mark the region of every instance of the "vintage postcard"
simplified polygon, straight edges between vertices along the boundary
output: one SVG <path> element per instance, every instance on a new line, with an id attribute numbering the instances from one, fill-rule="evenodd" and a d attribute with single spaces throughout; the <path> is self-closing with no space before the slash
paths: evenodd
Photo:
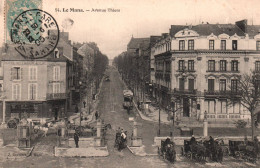
<path id="1" fill-rule="evenodd" d="M 141 0 L 0 0 L 0 167 L 29 167 L 42 168 L 46 167 L 103 168 L 130 168 L 207 167 L 234 167 L 260 167 L 260 9 L 260 1 L 256 0 Z"/>

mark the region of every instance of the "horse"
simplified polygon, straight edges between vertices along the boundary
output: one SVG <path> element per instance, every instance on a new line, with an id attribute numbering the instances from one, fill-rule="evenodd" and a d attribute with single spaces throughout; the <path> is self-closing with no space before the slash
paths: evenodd
<path id="1" fill-rule="evenodd" d="M 174 146 L 174 144 L 168 144 L 166 147 L 166 155 L 167 161 L 168 159 L 171 163 L 172 162 L 176 161 L 176 152 Z"/>

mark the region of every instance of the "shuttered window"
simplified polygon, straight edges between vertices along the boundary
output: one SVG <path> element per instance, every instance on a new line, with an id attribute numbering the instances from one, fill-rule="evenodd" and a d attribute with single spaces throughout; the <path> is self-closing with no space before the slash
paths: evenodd
<path id="1" fill-rule="evenodd" d="M 60 93 L 60 83 L 53 83 L 53 93 Z"/>
<path id="2" fill-rule="evenodd" d="M 29 84 L 29 89 L 28 87 L 29 91 L 29 100 L 36 100 L 37 92 L 37 84 L 33 83 Z"/>
<path id="3" fill-rule="evenodd" d="M 32 66 L 34 67 L 29 67 L 29 80 L 32 81 L 36 81 L 37 79 L 37 67 L 36 67 Z"/>
<path id="4" fill-rule="evenodd" d="M 53 80 L 56 81 L 60 80 L 60 67 L 58 66 L 54 66 L 53 69 Z"/>
<path id="5" fill-rule="evenodd" d="M 12 87 L 12 99 L 15 100 L 20 100 L 21 98 L 21 85 L 19 84 L 13 84 Z"/>
<path id="6" fill-rule="evenodd" d="M 12 67 L 11 70 L 11 79 L 14 80 L 21 80 L 22 78 L 22 68 L 20 67 Z"/>

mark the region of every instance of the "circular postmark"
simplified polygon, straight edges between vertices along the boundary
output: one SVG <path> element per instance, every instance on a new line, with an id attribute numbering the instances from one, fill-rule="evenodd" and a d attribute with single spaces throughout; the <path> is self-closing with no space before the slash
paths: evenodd
<path id="1" fill-rule="evenodd" d="M 49 54 L 55 49 L 58 43 L 59 39 L 59 28 L 57 23 L 55 19 L 48 13 L 44 11 L 37 9 L 28 10 L 23 12 L 15 18 L 14 23 L 13 21 L 11 32 L 10 31 L 11 36 L 11 40 L 15 45 L 15 49 L 23 56 L 27 58 L 34 59 L 46 57 Z"/>

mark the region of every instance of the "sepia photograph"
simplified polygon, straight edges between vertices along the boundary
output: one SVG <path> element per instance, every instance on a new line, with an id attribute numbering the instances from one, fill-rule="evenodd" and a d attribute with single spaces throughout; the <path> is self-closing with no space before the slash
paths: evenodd
<path id="1" fill-rule="evenodd" d="M 0 168 L 214 168 L 256 168 L 260 166 L 260 0 L 254 0 L 92 0 L 0 0 Z"/>

